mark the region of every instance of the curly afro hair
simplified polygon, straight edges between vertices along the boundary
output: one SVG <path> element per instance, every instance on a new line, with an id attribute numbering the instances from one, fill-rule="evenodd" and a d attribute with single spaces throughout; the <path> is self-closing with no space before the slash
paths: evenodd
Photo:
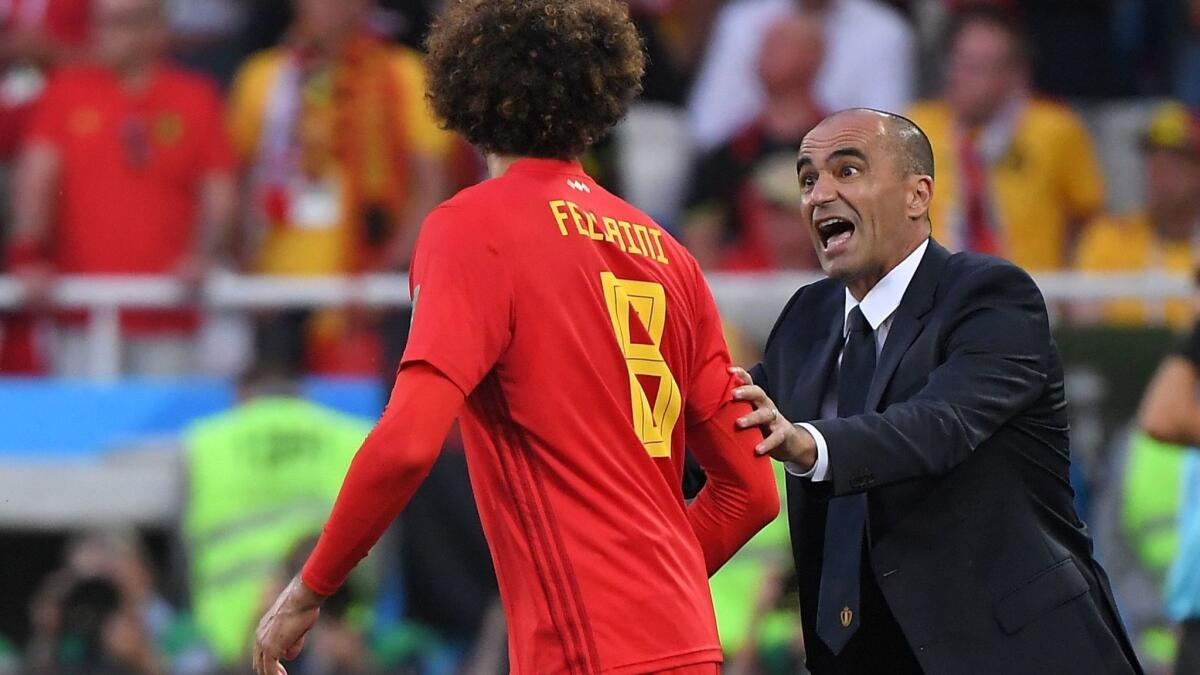
<path id="1" fill-rule="evenodd" d="M 561 159 L 578 158 L 622 118 L 630 101 L 640 94 L 645 62 L 642 43 L 624 2 L 617 0 L 453 0 L 432 29 L 427 41 L 428 99 L 446 128 L 460 132 L 472 143 L 491 154 Z"/>

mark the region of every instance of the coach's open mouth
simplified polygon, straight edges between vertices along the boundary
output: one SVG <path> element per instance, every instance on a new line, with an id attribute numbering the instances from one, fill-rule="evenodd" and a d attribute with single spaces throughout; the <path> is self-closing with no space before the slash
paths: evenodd
<path id="1" fill-rule="evenodd" d="M 855 230 L 855 224 L 842 216 L 827 216 L 817 221 L 816 229 L 824 250 L 828 252 L 841 247 L 850 240 Z"/>

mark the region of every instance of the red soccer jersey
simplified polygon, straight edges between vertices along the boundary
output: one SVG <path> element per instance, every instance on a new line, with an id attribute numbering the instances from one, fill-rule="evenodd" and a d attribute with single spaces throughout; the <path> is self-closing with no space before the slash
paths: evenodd
<path id="1" fill-rule="evenodd" d="M 494 560 L 509 625 L 511 666 L 514 673 L 641 673 L 722 660 L 703 555 L 688 522 L 680 487 L 685 427 L 709 419 L 730 397 L 729 357 L 712 297 L 694 260 L 685 249 L 641 212 L 599 187 L 575 162 L 521 160 L 500 177 L 460 193 L 430 215 L 420 236 L 412 268 L 414 321 L 403 363 L 425 362 L 437 368 L 468 395 L 462 422 L 473 487 Z"/>

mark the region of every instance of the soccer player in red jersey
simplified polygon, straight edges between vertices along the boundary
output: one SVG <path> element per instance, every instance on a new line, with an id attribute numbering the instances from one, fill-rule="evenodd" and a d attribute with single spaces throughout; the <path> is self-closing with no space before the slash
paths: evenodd
<path id="1" fill-rule="evenodd" d="M 472 483 L 497 573 L 510 634 L 510 666 L 513 673 L 717 673 L 722 657 L 706 578 L 779 511 L 772 469 L 754 454 L 760 431 L 736 432 L 736 420 L 751 409 L 732 400 L 730 360 L 713 299 L 693 258 L 646 215 L 599 187 L 575 159 L 619 120 L 639 88 L 644 62 L 639 39 L 620 0 L 463 0 L 451 4 L 429 37 L 429 98 L 440 117 L 487 153 L 493 179 L 462 192 L 428 215 L 411 266 L 415 320 L 388 409 L 355 458 L 318 546 L 299 577 L 284 591 L 259 625 L 254 660 L 260 674 L 282 672 L 278 659 L 296 656 L 325 596 L 333 592 L 388 526 L 426 475 L 454 418 L 461 415 Z M 689 505 L 680 494 L 685 440 L 709 475 L 709 483 Z"/>

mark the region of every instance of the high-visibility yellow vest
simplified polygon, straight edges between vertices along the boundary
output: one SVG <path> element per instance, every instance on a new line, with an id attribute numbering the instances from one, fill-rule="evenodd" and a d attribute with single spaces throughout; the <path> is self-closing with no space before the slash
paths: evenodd
<path id="1" fill-rule="evenodd" d="M 1130 436 L 1128 457 L 1124 470 L 1119 515 L 1122 537 L 1127 541 L 1141 568 L 1161 586 L 1179 549 L 1178 515 L 1181 504 L 1180 480 L 1186 455 L 1185 448 L 1155 440 L 1140 431 Z M 1178 642 L 1164 616 L 1164 625 L 1147 627 L 1136 638 L 1139 652 L 1143 659 L 1162 665 L 1173 663 Z"/>
<path id="2" fill-rule="evenodd" d="M 275 397 L 255 399 L 228 412 L 196 422 L 186 433 L 189 487 L 183 526 L 190 557 L 192 605 L 198 629 L 224 665 L 245 657 L 259 613 L 264 607 L 267 582 L 280 576 L 287 558 L 302 540 L 318 534 L 330 511 L 351 460 L 370 429 L 370 423 L 298 398 Z"/>
<path id="3" fill-rule="evenodd" d="M 738 653 L 749 640 L 756 640 L 759 647 L 779 637 L 779 617 L 763 617 L 756 635 L 751 635 L 754 619 L 755 607 L 772 570 L 792 570 L 790 539 L 785 505 L 776 519 L 769 524 L 736 553 L 709 581 L 721 643 L 727 655 Z M 784 632 L 794 636 L 799 630 L 799 614 L 793 611 L 785 622 L 788 627 Z M 776 477 L 777 487 L 782 495 L 784 491 L 785 475 L 783 464 L 772 462 Z M 769 631 L 768 626 L 777 628 Z"/>

